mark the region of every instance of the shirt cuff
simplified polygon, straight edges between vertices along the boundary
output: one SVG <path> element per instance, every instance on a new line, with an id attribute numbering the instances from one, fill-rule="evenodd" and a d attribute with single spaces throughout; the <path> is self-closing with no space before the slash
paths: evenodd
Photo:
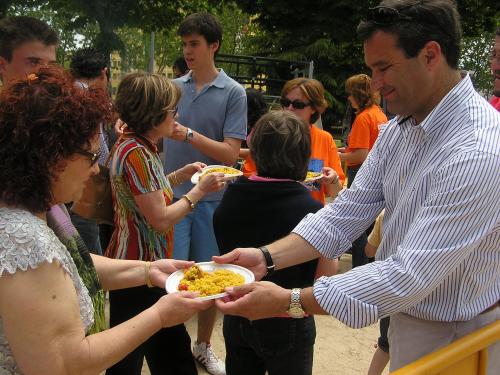
<path id="1" fill-rule="evenodd" d="M 321 308 L 343 323 L 352 328 L 362 328 L 373 324 L 378 321 L 378 311 L 377 306 L 366 303 L 351 297 L 341 290 L 342 275 L 331 277 L 322 277 L 317 280 L 313 287 L 313 293 L 314 297 Z"/>

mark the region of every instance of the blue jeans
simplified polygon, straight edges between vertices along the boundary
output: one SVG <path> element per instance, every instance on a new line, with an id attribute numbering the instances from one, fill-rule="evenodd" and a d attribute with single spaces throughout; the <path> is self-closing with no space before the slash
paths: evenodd
<path id="1" fill-rule="evenodd" d="M 316 334 L 314 317 L 310 316 L 302 319 L 284 318 L 272 318 L 253 321 L 240 317 L 224 315 L 223 331 L 226 349 L 226 375 L 264 375 L 267 370 L 269 375 L 312 375 L 314 345 Z"/>
<path id="2" fill-rule="evenodd" d="M 213 227 L 213 215 L 215 210 L 221 201 L 202 201 L 197 203 L 193 211 L 190 213 L 174 226 L 174 239 L 173 258 L 183 260 L 193 260 L 197 262 L 202 262 L 211 261 L 213 255 L 220 255 Z"/>
<path id="3" fill-rule="evenodd" d="M 70 217 L 72 222 L 74 226 L 77 230 L 86 246 L 89 252 L 98 255 L 102 255 L 102 250 L 99 238 L 99 226 L 95 221 L 86 219 L 70 211 Z"/>

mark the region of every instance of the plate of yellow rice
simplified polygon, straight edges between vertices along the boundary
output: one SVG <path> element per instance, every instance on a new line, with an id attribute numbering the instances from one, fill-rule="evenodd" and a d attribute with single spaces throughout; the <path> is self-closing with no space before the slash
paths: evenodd
<path id="1" fill-rule="evenodd" d="M 249 270 L 243 267 L 231 264 L 218 264 L 214 262 L 202 262 L 184 270 L 179 270 L 171 274 L 167 279 L 165 288 L 168 293 L 174 293 L 180 291 L 191 291 L 200 293 L 199 299 L 204 300 L 220 298 L 226 296 L 225 287 L 236 286 L 250 283 L 255 280 L 253 273 Z"/>
<path id="2" fill-rule="evenodd" d="M 211 173 L 223 173 L 226 180 L 234 179 L 244 174 L 240 170 L 230 167 L 222 165 L 211 165 L 204 167 L 201 171 L 197 172 L 191 177 L 191 181 L 193 184 L 197 184 L 201 178 Z"/>
<path id="3" fill-rule="evenodd" d="M 303 181 L 306 183 L 312 182 L 322 178 L 323 176 L 324 175 L 320 172 L 307 171 L 306 179 Z"/>

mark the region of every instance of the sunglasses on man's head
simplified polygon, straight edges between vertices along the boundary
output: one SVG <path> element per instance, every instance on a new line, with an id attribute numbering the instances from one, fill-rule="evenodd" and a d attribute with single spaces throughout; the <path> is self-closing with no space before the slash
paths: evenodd
<path id="1" fill-rule="evenodd" d="M 89 158 L 90 160 L 91 166 L 94 166 L 98 161 L 100 157 L 101 153 L 99 150 L 97 153 L 93 153 L 85 150 L 77 150 L 77 154 L 78 153 Z"/>
<path id="2" fill-rule="evenodd" d="M 374 23 L 378 25 L 392 25 L 397 23 L 401 21 L 414 21 L 414 18 L 401 14 L 400 11 L 404 9 L 419 4 L 413 4 L 404 7 L 399 10 L 395 8 L 384 6 L 380 6 L 369 8 L 367 16 L 367 20 Z"/>
<path id="3" fill-rule="evenodd" d="M 294 109 L 304 109 L 305 107 L 310 105 L 312 103 L 306 103 L 299 100 L 294 100 L 292 101 L 286 98 L 281 98 L 280 101 L 280 103 L 283 108 L 288 108 L 291 104 Z"/>

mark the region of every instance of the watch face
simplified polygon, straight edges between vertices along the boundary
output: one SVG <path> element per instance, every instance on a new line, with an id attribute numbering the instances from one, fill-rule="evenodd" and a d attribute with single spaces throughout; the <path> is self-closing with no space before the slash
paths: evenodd
<path id="1" fill-rule="evenodd" d="M 291 304 L 289 309 L 287 312 L 291 317 L 296 318 L 301 318 L 305 316 L 305 315 L 304 311 L 300 305 L 301 304 Z"/>

